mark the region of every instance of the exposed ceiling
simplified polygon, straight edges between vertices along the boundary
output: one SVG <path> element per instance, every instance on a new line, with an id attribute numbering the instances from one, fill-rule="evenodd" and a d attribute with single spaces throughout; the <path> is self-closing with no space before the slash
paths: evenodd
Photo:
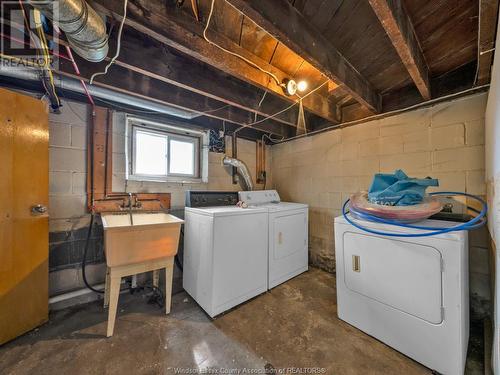
<path id="1" fill-rule="evenodd" d="M 215 0 L 214 9 L 207 36 L 215 45 L 206 41 L 202 35 L 213 0 L 129 0 L 128 11 L 120 56 L 107 75 L 97 78 L 96 84 L 114 88 L 201 114 L 193 123 L 213 128 L 224 127 L 230 131 L 245 125 L 244 137 L 259 138 L 265 134 L 288 138 L 296 135 L 297 105 L 282 111 L 298 101 L 296 97 L 286 96 L 282 88 L 270 76 L 234 55 L 221 50 L 220 46 L 241 56 L 275 75 L 279 81 L 288 78 L 308 81 L 309 91 L 321 87 L 303 100 L 308 131 L 315 130 L 433 99 L 489 82 L 493 46 L 498 8 L 497 0 L 342 0 Z M 112 52 L 116 47 L 117 30 L 123 10 L 123 0 L 95 0 L 89 1 L 96 10 L 108 16 L 109 25 L 115 25 L 110 40 Z M 87 79 L 107 63 L 95 64 L 77 58 L 83 79 Z M 62 60 L 58 73 L 72 77 L 77 76 L 71 63 Z M 481 6 L 481 29 L 478 34 L 478 7 Z M 478 61 L 478 43 L 482 52 Z"/>

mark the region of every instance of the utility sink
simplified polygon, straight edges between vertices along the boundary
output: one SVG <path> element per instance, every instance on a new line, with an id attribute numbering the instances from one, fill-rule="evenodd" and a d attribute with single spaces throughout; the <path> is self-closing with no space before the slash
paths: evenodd
<path id="1" fill-rule="evenodd" d="M 174 256 L 177 252 L 178 248 L 180 230 L 183 220 L 169 214 L 158 212 L 153 213 L 135 212 L 131 213 L 105 213 L 101 214 L 102 221 L 104 229 L 106 262 L 108 267 L 113 267 L 140 263 L 157 259 Z"/>

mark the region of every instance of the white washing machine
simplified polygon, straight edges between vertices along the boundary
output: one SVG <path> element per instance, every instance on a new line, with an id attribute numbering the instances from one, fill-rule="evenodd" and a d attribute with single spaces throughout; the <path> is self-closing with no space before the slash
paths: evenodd
<path id="1" fill-rule="evenodd" d="M 299 203 L 281 202 L 278 192 L 275 190 L 263 190 L 261 191 L 245 191 L 239 192 L 239 199 L 247 204 L 249 208 L 261 208 L 266 209 L 269 215 L 268 238 L 268 288 L 271 289 L 284 282 L 308 270 L 308 205 Z"/>
<path id="2" fill-rule="evenodd" d="M 211 318 L 266 291 L 267 287 L 267 243 L 268 213 L 266 209 L 254 208 L 243 209 L 235 206 L 239 195 L 235 192 L 187 192 L 186 205 L 185 212 L 184 237 L 183 287 Z"/>
<path id="3" fill-rule="evenodd" d="M 464 374 L 469 333 L 468 270 L 468 232 L 453 232 L 430 237 L 409 238 L 385 237 L 371 234 L 358 229 L 351 225 L 342 217 L 336 217 L 335 222 L 335 240 L 338 317 L 435 371 L 444 374 Z M 358 221 L 364 226 L 375 230 L 404 232 L 405 229 L 372 222 Z M 422 225 L 445 227 L 457 225 L 453 222 L 427 220 Z"/>

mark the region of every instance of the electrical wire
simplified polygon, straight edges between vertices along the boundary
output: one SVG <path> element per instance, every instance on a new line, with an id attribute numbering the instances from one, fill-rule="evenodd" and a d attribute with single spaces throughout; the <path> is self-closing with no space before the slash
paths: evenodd
<path id="1" fill-rule="evenodd" d="M 45 37 L 45 33 L 43 29 L 42 19 L 41 14 L 39 10 L 35 9 L 34 13 L 34 17 L 35 29 L 37 33 L 40 44 L 40 48 L 44 62 L 43 71 L 47 74 L 50 85 L 50 91 L 49 91 L 42 79 L 42 83 L 47 92 L 50 92 L 52 96 L 56 103 L 55 107 L 60 107 L 61 103 L 56 91 L 54 78 L 52 70 L 50 66 L 50 54 L 47 41 Z M 25 23 L 27 20 L 23 9 L 23 14 L 25 17 Z"/>
<path id="2" fill-rule="evenodd" d="M 277 116 L 287 111 L 299 103 L 300 99 L 285 108 L 271 115 L 263 117 L 263 118 L 257 121 L 251 122 L 253 123 L 244 124 L 239 128 L 234 131 L 234 133 L 236 133 L 243 129 L 263 122 L 269 119 L 275 118 Z M 330 81 L 329 80 L 328 78 L 327 80 L 305 95 L 301 98 L 303 99 L 307 97 L 317 91 Z"/>
<path id="3" fill-rule="evenodd" d="M 80 78 L 81 76 L 80 70 L 72 53 L 71 49 L 67 44 L 65 47 L 70 60 L 71 61 L 76 74 L 77 74 Z M 86 82 L 81 78 L 80 81 L 81 84 L 89 101 L 93 108 L 94 106 L 95 108 L 95 103 L 88 89 Z M 60 36 L 60 31 L 57 27 L 57 31 Z"/>
<path id="4" fill-rule="evenodd" d="M 268 75 L 275 81 L 278 86 L 282 87 L 283 85 L 275 74 L 261 67 L 257 64 L 245 57 L 235 52 L 229 50 L 225 48 L 210 40 L 207 36 L 207 31 L 209 27 L 213 13 L 214 9 L 215 0 L 212 0 L 210 10 L 208 15 L 207 22 L 203 31 L 203 36 L 206 41 L 212 45 L 231 55 L 239 58 L 255 68 Z"/>
<path id="5" fill-rule="evenodd" d="M 450 227 L 437 227 L 406 224 L 391 220 L 384 219 L 368 214 L 352 210 L 352 207 L 350 210 L 354 215 L 364 220 L 386 224 L 397 227 L 427 231 L 422 233 L 405 233 L 385 232 L 368 228 L 350 218 L 346 209 L 350 199 L 346 200 L 343 206 L 342 211 L 343 216 L 348 223 L 359 229 L 369 233 L 379 235 L 391 237 L 401 237 L 406 238 L 421 237 L 425 237 L 443 234 L 457 231 L 478 229 L 486 224 L 486 217 L 488 210 L 487 203 L 479 197 L 471 194 L 460 192 L 436 192 L 428 194 L 431 196 L 442 195 L 459 195 L 471 198 L 481 203 L 482 207 L 481 210 L 477 216 L 467 222 Z M 473 211 L 478 212 L 474 208 Z"/>
<path id="6" fill-rule="evenodd" d="M 264 92 L 264 93 L 261 99 L 258 104 L 258 107 L 256 108 L 260 108 L 266 96 L 268 91 L 267 92 L 267 88 Z M 257 121 L 257 117 L 258 115 L 256 110 L 254 113 L 254 121 Z"/>
<path id="7" fill-rule="evenodd" d="M 127 10 L 128 0 L 124 0 L 123 15 L 119 28 L 118 35 L 116 52 L 114 56 L 106 66 L 103 72 L 97 72 L 92 75 L 89 82 L 91 84 L 93 84 L 94 79 L 98 76 L 107 74 L 109 68 L 114 64 L 116 60 L 119 56 L 121 47 L 121 41 L 124 24 L 126 20 L 127 16 Z"/>
<path id="8" fill-rule="evenodd" d="M 71 50 L 69 46 L 66 46 L 66 48 L 67 52 L 70 57 L 72 64 L 76 74 L 81 78 L 81 74 L 78 66 L 72 54 Z M 80 79 L 80 82 L 90 103 L 93 107 L 95 107 L 95 103 L 88 89 L 86 82 L 82 79 Z"/>
<path id="9" fill-rule="evenodd" d="M 331 130 L 345 127 L 349 125 L 353 125 L 394 115 L 409 111 L 410 110 L 430 105 L 434 103 L 443 101 L 448 99 L 457 98 L 467 93 L 475 91 L 479 91 L 483 89 L 487 88 L 491 85 L 488 83 L 483 85 L 469 88 L 460 92 L 451 94 L 436 98 L 412 105 L 407 107 L 386 112 L 363 118 L 358 120 L 354 120 L 342 123 L 337 124 L 323 128 L 319 130 L 310 131 L 307 135 L 312 135 L 317 134 Z M 291 137 L 285 139 L 286 142 L 305 137 L 305 135 L 299 135 Z"/>

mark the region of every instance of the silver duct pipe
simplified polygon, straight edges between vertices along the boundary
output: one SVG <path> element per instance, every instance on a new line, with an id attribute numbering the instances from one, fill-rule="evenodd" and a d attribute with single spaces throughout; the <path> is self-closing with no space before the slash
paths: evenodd
<path id="1" fill-rule="evenodd" d="M 108 53 L 109 47 L 106 26 L 102 18 L 97 14 L 95 10 L 88 5 L 85 0 L 54 0 L 49 3 L 42 3 L 35 1 L 31 1 L 31 4 L 49 18 L 64 31 L 69 42 L 74 51 L 80 56 L 85 59 L 92 62 L 99 62 L 105 59 Z"/>
<path id="2" fill-rule="evenodd" d="M 242 161 L 238 159 L 225 156 L 223 159 L 223 165 L 228 166 L 236 167 L 239 174 L 243 179 L 245 184 L 244 189 L 249 191 L 253 190 L 253 183 L 251 175 L 245 163 Z"/>
<path id="3" fill-rule="evenodd" d="M 188 111 L 164 104 L 144 99 L 95 85 L 96 84 L 87 86 L 89 92 L 93 97 L 120 104 L 132 106 L 142 110 L 146 110 L 188 119 L 191 119 L 199 116 L 197 113 Z M 0 76 L 4 76 L 21 80 L 32 81 L 40 81 L 40 77 L 38 72 L 32 69 L 8 67 L 0 64 Z M 80 81 L 75 79 L 59 76 L 55 76 L 55 87 L 84 95 L 85 91 L 82 86 Z"/>

